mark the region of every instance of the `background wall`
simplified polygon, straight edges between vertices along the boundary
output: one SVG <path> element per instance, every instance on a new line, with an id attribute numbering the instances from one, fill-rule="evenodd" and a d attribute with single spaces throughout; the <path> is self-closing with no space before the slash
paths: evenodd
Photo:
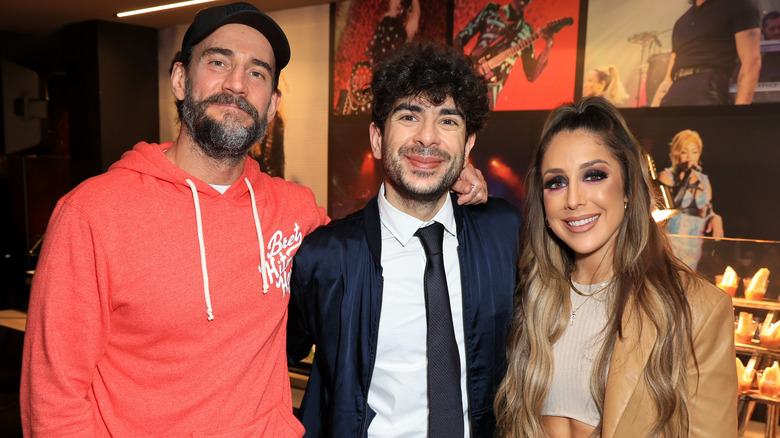
<path id="1" fill-rule="evenodd" d="M 285 123 L 285 150 L 286 160 L 285 179 L 297 182 L 312 189 L 320 206 L 328 206 L 327 192 L 328 178 L 327 158 L 328 154 L 328 60 L 329 4 L 275 12 L 270 14 L 285 31 L 290 42 L 292 54 L 290 64 L 283 70 L 282 79 L 286 84 L 283 94 L 281 108 Z"/>
<path id="2" fill-rule="evenodd" d="M 178 133 L 177 115 L 174 97 L 172 93 L 170 80 L 172 63 L 175 56 L 180 51 L 183 38 L 189 24 L 187 24 L 159 29 L 158 34 L 158 71 L 159 103 L 158 101 L 160 119 L 159 142 L 166 142 L 175 140 Z"/>

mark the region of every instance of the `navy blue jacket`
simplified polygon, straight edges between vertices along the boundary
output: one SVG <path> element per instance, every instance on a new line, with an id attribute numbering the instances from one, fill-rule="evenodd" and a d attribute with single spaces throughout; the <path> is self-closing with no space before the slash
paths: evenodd
<path id="1" fill-rule="evenodd" d="M 381 258 L 381 228 L 377 201 L 375 197 L 361 210 L 343 219 L 319 228 L 305 238 L 294 259 L 291 282 L 291 298 L 288 325 L 288 354 L 291 365 L 305 357 L 314 343 L 317 347 L 312 370 L 299 413 L 308 437 L 364 437 L 374 413 L 366 403 L 375 360 L 383 285 Z M 517 208 L 503 199 L 491 198 L 485 205 L 463 207 L 454 203 L 462 284 L 469 410 L 472 437 L 492 437 L 495 429 L 493 402 L 495 392 L 506 371 L 505 336 L 512 312 L 517 273 L 521 219 Z"/>

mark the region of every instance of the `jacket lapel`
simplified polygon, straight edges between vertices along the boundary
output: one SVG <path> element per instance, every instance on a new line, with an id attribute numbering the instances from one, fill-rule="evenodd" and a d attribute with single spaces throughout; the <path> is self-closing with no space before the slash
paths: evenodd
<path id="1" fill-rule="evenodd" d="M 363 210 L 364 224 L 367 242 L 369 250 L 373 257 L 374 261 L 377 265 L 381 266 L 381 221 L 379 215 L 378 204 L 377 197 L 373 197 L 367 202 Z M 380 192 L 380 194 L 376 196 L 382 196 Z"/>
<path id="2" fill-rule="evenodd" d="M 624 338 L 616 340 L 611 360 L 605 395 L 601 438 L 612 438 L 639 383 L 657 336 L 654 326 L 642 313 L 642 311 L 629 304 L 623 318 Z"/>

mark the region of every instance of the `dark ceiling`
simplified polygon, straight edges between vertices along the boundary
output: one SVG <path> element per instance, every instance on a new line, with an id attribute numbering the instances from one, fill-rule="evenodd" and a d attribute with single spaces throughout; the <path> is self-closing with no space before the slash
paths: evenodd
<path id="1" fill-rule="evenodd" d="M 97 20 L 107 22 L 114 22 L 153 28 L 161 28 L 190 23 L 197 11 L 209 6 L 230 3 L 230 0 L 221 0 L 125 18 L 118 18 L 114 15 L 119 12 L 171 3 L 177 0 L 0 0 L 0 57 L 43 73 L 50 73 L 63 71 L 66 61 L 63 57 L 64 27 L 71 24 Z M 245 0 L 266 12 L 330 3 L 337 0 Z"/>
<path id="2" fill-rule="evenodd" d="M 47 35 L 68 24 L 92 20 L 114 21 L 157 28 L 161 28 L 190 22 L 197 11 L 211 5 L 230 3 L 229 1 L 217 1 L 152 13 L 139 15 L 120 19 L 114 16 L 119 12 L 172 3 L 177 0 L 2 0 L 3 4 L 0 8 L 0 32 L 34 36 Z M 336 0 L 245 0 L 265 12 L 329 3 Z"/>

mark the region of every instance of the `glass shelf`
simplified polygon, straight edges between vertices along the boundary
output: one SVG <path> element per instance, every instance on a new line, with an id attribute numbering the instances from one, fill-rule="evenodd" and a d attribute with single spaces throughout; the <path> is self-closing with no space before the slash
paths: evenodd
<path id="1" fill-rule="evenodd" d="M 764 300 L 760 301 L 754 300 L 748 300 L 744 298 L 739 298 L 733 297 L 732 302 L 734 307 L 749 308 L 755 309 L 776 311 L 780 311 L 780 302 L 773 300 Z"/>
<path id="2" fill-rule="evenodd" d="M 776 397 L 766 396 L 759 393 L 758 389 L 751 389 L 749 393 L 745 394 L 739 394 L 739 399 L 746 401 L 752 401 L 771 405 L 776 406 L 780 406 L 780 396 Z"/>
<path id="3" fill-rule="evenodd" d="M 755 355 L 770 358 L 774 360 L 780 360 L 780 348 L 769 348 L 762 346 L 756 340 L 755 343 L 747 344 L 743 343 L 735 342 L 735 348 L 737 353 L 742 354 Z"/>

